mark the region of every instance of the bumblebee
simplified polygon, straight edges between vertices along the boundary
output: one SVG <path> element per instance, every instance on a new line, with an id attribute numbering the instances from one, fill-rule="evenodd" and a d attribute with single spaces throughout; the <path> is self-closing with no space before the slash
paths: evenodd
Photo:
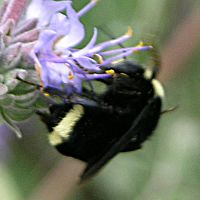
<path id="1" fill-rule="evenodd" d="M 50 106 L 50 114 L 39 113 L 43 121 L 47 125 L 49 132 L 48 136 L 50 144 L 54 146 L 61 154 L 81 160 L 87 163 L 87 167 L 81 177 L 83 181 L 94 174 L 112 158 L 117 154 L 121 152 L 127 152 L 140 149 L 142 145 L 152 134 L 157 125 L 162 112 L 162 107 L 164 95 L 164 90 L 162 84 L 155 78 L 158 71 L 149 68 L 145 68 L 140 65 L 128 60 L 124 61 L 104 69 L 108 73 L 112 73 L 113 77 L 98 81 L 106 85 L 106 90 L 100 94 L 93 94 L 87 88 L 83 89 L 83 93 L 95 104 L 89 104 L 73 102 L 68 102 L 58 105 L 54 104 Z"/>

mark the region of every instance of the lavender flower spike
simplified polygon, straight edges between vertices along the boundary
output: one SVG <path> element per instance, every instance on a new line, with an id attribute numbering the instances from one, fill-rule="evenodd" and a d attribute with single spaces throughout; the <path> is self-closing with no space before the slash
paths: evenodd
<path id="1" fill-rule="evenodd" d="M 75 47 L 85 38 L 85 28 L 80 19 L 80 17 L 90 10 L 97 2 L 93 0 L 77 13 L 72 6 L 72 1 L 66 1 L 65 7 L 66 11 L 66 16 L 56 11 L 49 20 L 45 29 L 41 32 L 39 40 L 34 49 L 32 57 L 36 64 L 36 68 L 39 73 L 44 89 L 49 88 L 53 88 L 62 92 L 69 96 L 75 94 L 82 94 L 82 82 L 85 81 L 91 85 L 93 80 L 110 78 L 113 76 L 102 69 L 105 65 L 109 65 L 125 56 L 130 56 L 135 51 L 142 51 L 149 50 L 151 46 L 140 46 L 124 48 L 120 48 L 105 51 L 110 47 L 116 46 L 131 38 L 133 29 L 129 28 L 127 33 L 115 39 L 98 44 L 96 42 L 98 32 L 96 28 L 94 28 L 93 36 L 87 45 L 81 49 Z M 51 0 L 46 1 L 49 5 L 53 4 Z M 96 59 L 97 56 L 101 59 Z M 46 7 L 47 11 L 48 7 Z"/>
<path id="2" fill-rule="evenodd" d="M 27 79 L 31 82 L 37 81 L 38 78 L 34 69 L 30 62 L 30 53 L 36 42 L 39 36 L 39 29 L 35 26 L 37 26 L 37 20 L 32 19 L 26 20 L 22 17 L 26 7 L 28 0 L 11 0 L 7 1 L 3 1 L 3 5 L 0 12 L 0 80 L 0 117 L 4 123 L 8 126 L 15 132 L 18 137 L 23 136 L 19 128 L 16 124 L 17 123 L 27 119 L 33 114 L 35 109 L 34 107 L 37 100 L 39 96 L 39 91 L 35 90 L 35 87 L 27 84 L 23 84 L 21 81 L 17 80 L 17 77 L 23 77 L 23 79 Z"/>

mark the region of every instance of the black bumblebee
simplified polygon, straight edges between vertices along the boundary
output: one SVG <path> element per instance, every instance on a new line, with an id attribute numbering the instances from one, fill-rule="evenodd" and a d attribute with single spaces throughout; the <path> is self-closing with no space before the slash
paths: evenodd
<path id="1" fill-rule="evenodd" d="M 133 151 L 141 148 L 142 143 L 149 138 L 156 127 L 162 112 L 162 104 L 164 96 L 164 90 L 160 82 L 154 78 L 158 71 L 148 68 L 144 68 L 140 65 L 134 63 L 131 61 L 125 60 L 103 70 L 113 74 L 112 78 L 105 79 L 99 81 L 105 84 L 107 88 L 102 94 L 93 94 L 87 88 L 83 89 L 83 94 L 95 103 L 90 105 L 82 103 L 68 102 L 62 104 L 50 106 L 50 114 L 39 113 L 42 119 L 46 124 L 50 132 L 49 137 L 50 144 L 56 147 L 59 152 L 65 155 L 79 159 L 88 163 L 86 170 L 82 173 L 82 181 L 95 173 L 106 163 L 119 152 L 124 152 Z"/>

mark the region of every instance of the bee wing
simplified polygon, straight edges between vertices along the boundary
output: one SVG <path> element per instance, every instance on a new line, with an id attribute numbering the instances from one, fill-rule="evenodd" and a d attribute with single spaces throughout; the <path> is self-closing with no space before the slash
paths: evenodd
<path id="1" fill-rule="evenodd" d="M 136 145 L 140 144 L 147 139 L 155 128 L 159 119 L 161 111 L 161 99 L 158 97 L 153 97 L 149 102 L 143 109 L 137 118 L 133 121 L 132 125 L 128 131 L 117 141 L 116 141 L 106 153 L 92 162 L 88 164 L 87 168 L 86 168 L 81 177 L 81 181 L 85 180 L 95 174 L 101 168 L 113 157 L 119 152 L 126 147 L 130 140 L 135 137 L 136 139 L 138 138 Z M 142 134 L 142 137 L 140 137 L 140 134 Z"/>

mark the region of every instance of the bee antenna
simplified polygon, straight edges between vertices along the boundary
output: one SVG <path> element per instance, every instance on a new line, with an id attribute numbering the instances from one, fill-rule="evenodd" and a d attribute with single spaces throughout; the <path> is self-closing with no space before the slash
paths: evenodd
<path id="1" fill-rule="evenodd" d="M 16 79 L 24 83 L 35 86 L 38 90 L 39 89 L 44 88 L 40 85 L 35 83 L 25 80 L 20 77 L 19 76 L 18 74 L 16 77 Z"/>

